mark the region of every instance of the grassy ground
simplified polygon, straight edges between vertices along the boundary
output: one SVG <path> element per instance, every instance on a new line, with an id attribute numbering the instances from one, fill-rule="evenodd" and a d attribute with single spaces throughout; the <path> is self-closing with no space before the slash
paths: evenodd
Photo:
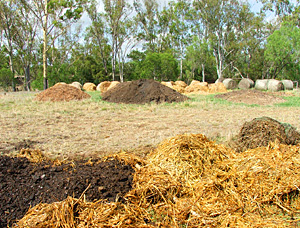
<path id="1" fill-rule="evenodd" d="M 98 92 L 91 92 L 92 98 L 87 100 L 67 102 L 39 102 L 34 100 L 35 93 L 20 92 L 14 93 L 0 94 L 0 153 L 12 153 L 16 151 L 16 145 L 26 141 L 35 148 L 39 148 L 48 153 L 50 157 L 69 158 L 78 158 L 94 156 L 101 156 L 121 150 L 133 150 L 143 152 L 148 148 L 154 146 L 166 138 L 185 133 L 201 133 L 218 142 L 223 143 L 227 141 L 238 132 L 245 121 L 250 121 L 255 117 L 267 116 L 282 122 L 290 123 L 300 131 L 300 100 L 299 93 L 293 97 L 284 97 L 288 101 L 281 104 L 266 106 L 235 104 L 222 100 L 214 99 L 213 95 L 193 95 L 189 101 L 175 104 L 164 104 L 130 105 L 109 103 L 102 101 Z"/>

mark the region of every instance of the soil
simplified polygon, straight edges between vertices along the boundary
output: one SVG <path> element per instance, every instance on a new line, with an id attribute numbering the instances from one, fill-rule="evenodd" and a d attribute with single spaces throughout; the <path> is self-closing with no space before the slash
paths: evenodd
<path id="1" fill-rule="evenodd" d="M 289 124 L 285 123 L 281 123 L 278 121 L 269 117 L 259 117 L 261 118 L 256 118 L 249 122 L 245 122 L 241 129 L 239 133 L 233 141 L 233 148 L 238 152 L 242 152 L 248 149 L 252 149 L 264 146 L 267 146 L 271 142 L 277 141 L 282 144 L 291 145 L 297 145 L 300 141 L 300 133 L 296 131 L 294 127 Z"/>
<path id="2" fill-rule="evenodd" d="M 84 92 L 79 89 L 69 85 L 65 84 L 57 84 L 52 87 L 51 87 L 40 93 L 36 96 L 36 100 L 41 101 L 61 101 L 80 100 L 90 98 L 90 95 Z"/>
<path id="3" fill-rule="evenodd" d="M 160 103 L 165 102 L 169 103 L 176 102 L 181 102 L 189 99 L 180 93 L 156 81 L 152 80 L 145 79 L 141 79 L 135 81 L 120 83 L 113 88 L 102 94 L 102 99 L 106 101 L 115 103 L 138 104 L 142 104 L 154 102 L 155 103 Z"/>
<path id="4" fill-rule="evenodd" d="M 248 89 L 250 90 L 240 90 L 232 91 L 227 93 L 215 95 L 217 96 L 214 97 L 224 99 L 232 102 L 239 103 L 262 105 L 271 105 L 277 103 L 285 102 L 286 100 L 282 98 L 268 93 L 269 92 L 263 92 L 258 90 L 252 89 Z"/>
<path id="5" fill-rule="evenodd" d="M 1 204 L 0 217 L 0 227 L 6 227 L 13 224 L 17 220 L 22 218 L 29 208 L 41 203 L 51 203 L 64 200 L 69 196 L 79 198 L 83 192 L 87 201 L 95 201 L 101 199 L 105 199 L 109 201 L 114 201 L 116 200 L 123 201 L 122 196 L 132 188 L 132 175 L 134 171 L 131 166 L 126 165 L 115 159 L 109 159 L 104 162 L 100 160 L 80 161 L 75 161 L 71 163 L 56 165 L 52 162 L 34 163 L 30 162 L 27 158 L 19 157 L 0 156 L 0 200 Z"/>

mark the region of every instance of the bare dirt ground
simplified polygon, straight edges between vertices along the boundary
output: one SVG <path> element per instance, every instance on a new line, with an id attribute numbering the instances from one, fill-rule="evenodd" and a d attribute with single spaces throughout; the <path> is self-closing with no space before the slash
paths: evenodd
<path id="1" fill-rule="evenodd" d="M 23 147 L 28 147 L 41 149 L 51 157 L 64 158 L 72 158 L 101 157 L 122 150 L 132 150 L 143 153 L 148 149 L 156 145 L 166 138 L 185 133 L 200 133 L 218 142 L 225 142 L 238 133 L 244 122 L 263 116 L 267 116 L 282 122 L 288 123 L 300 130 L 300 107 L 279 107 L 273 104 L 269 106 L 271 97 L 265 100 L 265 105 L 240 105 L 233 103 L 229 104 L 225 102 L 214 102 L 210 96 L 200 95 L 192 95 L 190 100 L 181 103 L 163 104 L 130 105 L 110 103 L 102 101 L 95 92 L 92 99 L 66 102 L 41 102 L 34 100 L 36 93 L 19 92 L 15 93 L 0 94 L 0 153 L 5 154 L 14 153 Z M 253 101 L 257 100 L 256 96 Z"/>

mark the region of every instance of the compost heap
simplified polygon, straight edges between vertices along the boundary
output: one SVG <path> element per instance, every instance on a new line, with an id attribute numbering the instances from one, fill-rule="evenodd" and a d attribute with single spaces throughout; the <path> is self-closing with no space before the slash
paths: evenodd
<path id="1" fill-rule="evenodd" d="M 232 91 L 227 93 L 215 95 L 217 96 L 214 97 L 224 99 L 232 102 L 239 103 L 250 104 L 250 105 L 254 104 L 259 105 L 271 105 L 277 103 L 285 102 L 286 100 L 280 97 L 276 96 L 273 95 L 267 92 L 264 92 L 253 89 L 250 89 L 246 90 L 240 90 Z"/>
<path id="2" fill-rule="evenodd" d="M 217 144 L 200 134 L 184 134 L 163 140 L 144 160 L 137 158 L 130 154 L 116 155 L 118 159 L 129 164 L 135 169 L 132 190 L 124 196 L 125 201 L 108 203 L 102 200 L 94 202 L 87 201 L 84 197 L 77 198 L 69 197 L 62 201 L 49 204 L 40 204 L 30 209 L 24 217 L 17 223 L 18 227 L 137 227 L 291 227 L 299 226 L 300 210 L 300 146 L 280 144 L 278 140 L 270 143 L 266 146 L 248 150 L 241 153 L 236 153 L 230 148 Z"/>
<path id="3" fill-rule="evenodd" d="M 59 101 L 63 101 L 80 100 L 90 98 L 90 95 L 77 88 L 76 87 L 65 84 L 57 84 L 47 89 L 40 93 L 36 95 L 36 100 L 41 101 L 52 101 L 54 102 Z"/>
<path id="4" fill-rule="evenodd" d="M 39 150 L 23 149 L 19 152 L 27 156 L 14 157 L 0 156 L 0 200 L 1 204 L 0 217 L 0 227 L 7 227 L 7 225 L 12 225 L 14 221 L 23 217 L 30 207 L 33 207 L 41 203 L 51 203 L 64 200 L 69 196 L 79 198 L 84 192 L 84 198 L 91 202 L 101 199 L 105 199 L 112 202 L 116 202 L 116 199 L 123 200 L 124 194 L 131 190 L 134 169 L 119 160 L 114 159 L 82 161 L 74 161 L 71 163 L 56 163 L 44 157 Z"/>
<path id="5" fill-rule="evenodd" d="M 249 122 L 244 123 L 238 134 L 233 141 L 233 147 L 235 147 L 236 151 L 240 152 L 244 151 L 248 149 L 252 149 L 263 146 L 268 146 L 269 142 L 273 142 L 277 141 L 282 144 L 291 145 L 295 145 L 300 143 L 300 133 L 293 127 L 290 124 L 282 123 L 269 117 L 259 117 L 261 118 L 256 118 Z"/>
<path id="6" fill-rule="evenodd" d="M 106 92 L 102 94 L 102 99 L 109 102 L 119 103 L 136 104 L 142 104 L 154 102 L 155 103 L 159 103 L 166 102 L 170 103 L 175 102 L 181 102 L 187 100 L 188 98 L 180 93 L 160 83 L 153 80 L 143 79 L 133 81 L 120 83 L 111 89 Z"/>

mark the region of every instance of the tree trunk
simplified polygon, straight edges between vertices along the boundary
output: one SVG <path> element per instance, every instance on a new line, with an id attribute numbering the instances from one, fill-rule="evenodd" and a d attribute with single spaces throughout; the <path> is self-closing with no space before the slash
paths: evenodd
<path id="1" fill-rule="evenodd" d="M 27 65 L 25 71 L 25 89 L 26 91 L 30 91 L 31 90 L 30 75 L 30 69 L 29 65 Z"/>
<path id="2" fill-rule="evenodd" d="M 202 62 L 202 81 L 205 82 L 205 66 Z"/>
<path id="3" fill-rule="evenodd" d="M 47 44 L 48 40 L 47 39 L 47 34 L 48 14 L 47 4 L 47 0 L 45 0 L 45 15 L 43 29 L 43 36 L 44 40 L 43 51 L 43 77 L 44 89 L 45 91 L 48 87 L 47 70 L 47 48 L 48 50 Z"/>
<path id="4" fill-rule="evenodd" d="M 112 51 L 112 81 L 115 81 L 115 55 L 116 57 L 115 52 L 115 39 L 113 34 L 113 38 Z"/>
<path id="5" fill-rule="evenodd" d="M 183 49 L 181 41 L 180 43 L 180 80 L 182 80 L 183 76 Z"/>
<path id="6" fill-rule="evenodd" d="M 12 51 L 10 51 L 9 58 L 9 63 L 12 74 L 12 88 L 14 92 L 16 92 L 15 77 L 15 73 L 13 63 L 13 56 Z"/>

